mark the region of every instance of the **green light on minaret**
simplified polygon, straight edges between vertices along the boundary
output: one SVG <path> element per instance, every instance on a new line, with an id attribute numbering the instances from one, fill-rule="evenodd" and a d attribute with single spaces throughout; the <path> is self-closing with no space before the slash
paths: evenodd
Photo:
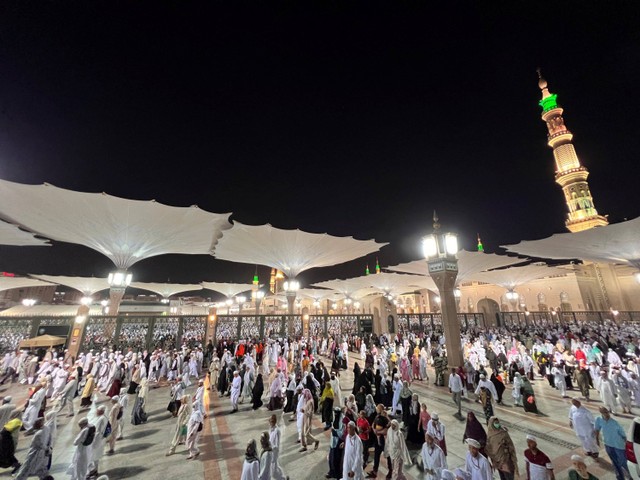
<path id="1" fill-rule="evenodd" d="M 376 258 L 376 267 L 375 265 L 376 274 L 379 274 L 381 271 L 378 260 L 378 258 Z"/>
<path id="2" fill-rule="evenodd" d="M 551 94 L 541 100 L 540 100 L 539 104 L 542 108 L 544 113 L 545 112 L 551 110 L 558 107 L 557 100 L 557 94 Z"/>
<path id="3" fill-rule="evenodd" d="M 477 245 L 477 251 L 480 252 L 484 252 L 484 248 L 482 243 L 481 240 L 479 233 L 477 237 L 478 242 Z"/>
<path id="4" fill-rule="evenodd" d="M 370 274 L 370 270 L 368 266 L 368 263 L 366 266 L 365 275 L 369 275 Z"/>

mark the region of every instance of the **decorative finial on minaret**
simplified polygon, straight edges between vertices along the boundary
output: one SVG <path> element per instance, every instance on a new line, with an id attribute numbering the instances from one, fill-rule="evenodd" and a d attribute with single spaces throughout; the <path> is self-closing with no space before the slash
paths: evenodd
<path id="1" fill-rule="evenodd" d="M 440 229 L 440 225 L 438 216 L 436 210 L 434 210 L 433 217 L 433 224 L 434 232 L 436 232 Z"/>
<path id="2" fill-rule="evenodd" d="M 484 252 L 484 248 L 479 233 L 477 235 L 477 242 L 478 240 L 477 247 L 477 251 L 480 252 Z"/>
<path id="3" fill-rule="evenodd" d="M 541 69 L 539 66 L 536 70 L 539 79 L 538 84 L 538 85 L 542 92 L 542 98 L 544 99 L 550 96 L 551 95 L 548 89 L 548 84 L 546 80 L 544 78 L 541 73 Z"/>

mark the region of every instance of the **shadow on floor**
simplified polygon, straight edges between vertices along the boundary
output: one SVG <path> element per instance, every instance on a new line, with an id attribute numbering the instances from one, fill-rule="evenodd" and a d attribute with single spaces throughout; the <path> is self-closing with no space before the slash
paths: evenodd
<path id="1" fill-rule="evenodd" d="M 127 445 L 122 447 L 116 450 L 117 453 L 126 454 L 137 452 L 144 450 L 155 445 L 151 443 L 135 443 L 137 444 Z M 113 478 L 118 478 L 117 476 Z"/>
<path id="2" fill-rule="evenodd" d="M 144 473 L 148 469 L 142 466 L 130 466 L 128 467 L 121 467 L 113 468 L 103 472 L 100 472 L 101 475 L 107 475 L 111 479 L 115 479 L 134 478 Z"/>
<path id="3" fill-rule="evenodd" d="M 125 432 L 126 434 L 124 438 L 127 440 L 142 438 L 148 436 L 153 435 L 161 430 L 159 429 L 149 429 L 147 430 L 137 430 L 132 433 Z"/>

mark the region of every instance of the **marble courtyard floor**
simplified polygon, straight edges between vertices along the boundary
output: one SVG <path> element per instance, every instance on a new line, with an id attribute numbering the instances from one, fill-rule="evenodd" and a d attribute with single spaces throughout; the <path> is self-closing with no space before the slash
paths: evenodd
<path id="1" fill-rule="evenodd" d="M 201 456 L 194 460 L 186 460 L 187 454 L 183 446 L 178 447 L 176 455 L 165 456 L 176 422 L 165 409 L 169 400 L 169 387 L 163 386 L 150 389 L 147 410 L 149 417 L 147 424 L 132 426 L 129 421 L 133 399 L 131 395 L 126 417 L 124 439 L 117 442 L 115 455 L 105 455 L 100 463 L 100 473 L 108 475 L 110 480 L 125 479 L 239 479 L 245 446 L 252 437 L 258 441 L 261 432 L 268 430 L 268 419 L 272 413 L 264 407 L 254 412 L 245 400 L 238 413 L 231 415 L 228 397 L 219 398 L 214 392 L 208 398 L 209 413 L 200 441 Z M 494 406 L 494 412 L 509 430 L 518 452 L 520 473 L 524 479 L 526 474 L 522 453 L 526 447 L 525 435 L 532 434 L 537 435 L 539 448 L 553 460 L 557 480 L 566 479 L 571 455 L 583 453 L 578 441 L 568 423 L 569 399 L 564 399 L 542 379 L 536 379 L 534 385 L 540 415 L 527 414 L 520 408 L 513 407 L 510 387 L 504 394 L 505 406 Z M 280 460 L 285 472 L 292 479 L 316 480 L 323 479 L 328 470 L 327 463 L 329 432 L 324 432 L 319 417 L 315 417 L 315 428 L 313 433 L 321 442 L 318 450 L 299 454 L 295 422 L 290 422 L 288 413 L 281 421 L 283 431 Z M 449 468 L 463 466 L 466 448 L 462 441 L 465 423 L 457 420 L 453 415 L 457 410 L 446 388 L 434 386 L 431 382 L 416 382 L 410 387 L 428 406 L 429 412 L 438 412 L 446 428 Z M 64 413 L 60 417 L 51 473 L 56 480 L 68 478 L 65 471 L 73 455 L 72 441 L 78 431 L 77 422 L 81 414 L 69 419 Z M 605 452 L 601 450 L 600 461 L 586 459 L 589 471 L 602 480 L 616 478 Z M 22 406 L 27 394 L 27 387 L 15 384 L 10 386 L 0 386 L 0 396 L 10 395 Z M 353 373 L 343 371 L 340 379 L 343 395 L 349 393 L 353 385 Z M 463 414 L 472 409 L 480 420 L 484 418 L 480 404 L 463 399 Z M 16 456 L 22 461 L 26 455 L 31 438 L 21 436 Z M 583 403 L 597 415 L 597 408 L 601 405 L 598 393 L 592 389 L 592 401 Z M 420 479 L 424 476 L 415 465 L 406 470 L 407 478 L 414 480 Z M 617 419 L 626 431 L 632 419 L 633 415 L 617 415 Z M 10 469 L 0 469 L 0 478 L 11 478 Z M 384 460 L 378 477 L 382 479 L 387 472 Z M 569 396 L 580 396 L 578 391 L 568 391 Z M 99 403 L 107 404 L 107 398 L 101 395 Z M 196 390 L 193 384 L 187 391 L 191 395 Z"/>

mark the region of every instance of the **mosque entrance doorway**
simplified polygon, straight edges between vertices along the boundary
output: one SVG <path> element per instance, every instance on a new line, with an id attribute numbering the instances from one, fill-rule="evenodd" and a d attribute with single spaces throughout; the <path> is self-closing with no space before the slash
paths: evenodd
<path id="1" fill-rule="evenodd" d="M 497 302 L 488 298 L 484 298 L 479 300 L 477 304 L 477 312 L 484 314 L 485 323 L 485 327 L 496 326 L 499 318 L 499 314 L 500 310 L 499 306 Z"/>

